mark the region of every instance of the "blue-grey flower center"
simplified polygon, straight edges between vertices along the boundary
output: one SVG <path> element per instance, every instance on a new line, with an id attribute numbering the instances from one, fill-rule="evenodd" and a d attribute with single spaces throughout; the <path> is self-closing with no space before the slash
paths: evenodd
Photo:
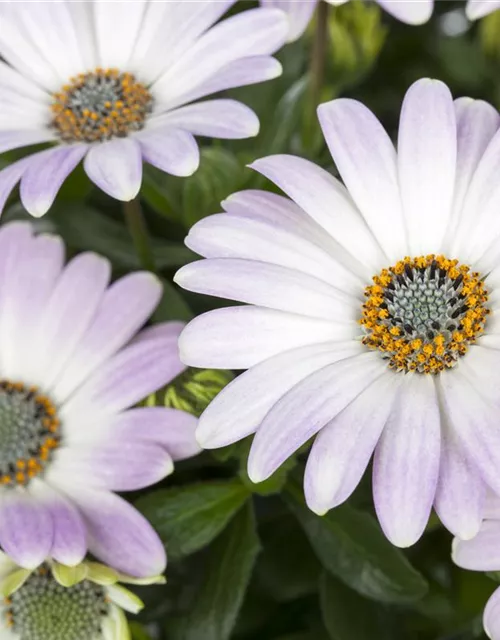
<path id="1" fill-rule="evenodd" d="M 44 567 L 31 575 L 24 585 L 5 601 L 7 624 L 21 640 L 93 640 L 101 637 L 103 619 L 109 614 L 109 605 L 103 588 L 89 581 L 83 581 L 72 587 L 63 587 L 54 579 L 49 569 Z"/>
<path id="2" fill-rule="evenodd" d="M 116 137 L 125 137 L 132 132 L 143 128 L 147 117 L 152 111 L 153 99 L 149 90 L 130 73 L 122 73 L 117 69 L 103 69 L 99 68 L 94 71 L 81 74 L 73 78 L 58 92 L 53 94 L 51 125 L 62 140 L 69 142 L 101 142 Z"/>
<path id="3" fill-rule="evenodd" d="M 28 387 L 21 383 L 14 383 L 0 379 L 0 485 L 6 486 L 25 485 L 33 478 L 43 473 L 52 456 L 53 452 L 60 444 L 60 424 L 55 406 L 49 398 L 41 393 L 34 387 Z"/>

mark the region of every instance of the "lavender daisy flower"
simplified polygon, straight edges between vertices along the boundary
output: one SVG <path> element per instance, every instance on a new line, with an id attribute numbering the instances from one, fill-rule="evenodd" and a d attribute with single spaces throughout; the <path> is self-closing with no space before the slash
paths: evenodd
<path id="1" fill-rule="evenodd" d="M 483 17 L 495 11 L 500 8 L 500 0 L 467 0 L 466 12 L 467 16 L 470 20 L 475 20 Z"/>
<path id="2" fill-rule="evenodd" d="M 452 553 L 453 561 L 462 568 L 476 571 L 493 572 L 500 572 L 500 499 L 490 494 L 487 499 L 484 514 L 485 518 L 478 533 L 473 539 L 466 541 L 455 538 Z M 500 588 L 498 588 L 490 598 L 486 606 L 483 617 L 483 625 L 488 637 L 494 640 L 500 640 Z"/>
<path id="3" fill-rule="evenodd" d="M 261 5 L 268 7 L 275 7 L 281 9 L 287 13 L 289 21 L 288 42 L 296 41 L 305 31 L 314 13 L 318 0 L 261 0 Z M 375 0 L 380 6 L 394 17 L 402 22 L 413 25 L 419 25 L 428 21 L 432 15 L 434 0 Z M 325 0 L 332 5 L 339 5 L 344 4 L 350 0 Z M 481 3 L 488 2 L 488 0 L 469 0 L 471 2 L 475 1 Z"/>
<path id="4" fill-rule="evenodd" d="M 110 264 L 94 253 L 83 253 L 64 266 L 64 248 L 60 238 L 50 235 L 34 236 L 29 223 L 13 223 L 0 227 L 0 505 L 0 547 L 21 566 L 30 569 L 38 566 L 47 556 L 67 565 L 79 564 L 87 551 L 119 570 L 135 576 L 146 576 L 163 572 L 166 552 L 149 523 L 130 505 L 112 492 L 136 490 L 159 481 L 173 471 L 173 460 L 195 455 L 199 449 L 194 438 L 196 419 L 185 412 L 166 408 L 130 408 L 149 394 L 162 387 L 185 369 L 178 358 L 177 339 L 183 325 L 179 323 L 159 324 L 134 335 L 144 325 L 160 299 L 162 288 L 157 278 L 148 272 L 133 273 L 109 285 Z"/>
<path id="5" fill-rule="evenodd" d="M 110 2 L 94 0 L 75 2 L 69 0 L 60 2 L 0 2 L 0 54 L 8 63 L 0 62 L 0 152 L 44 142 L 53 142 L 56 146 L 23 159 L 0 172 L 0 211 L 10 192 L 19 181 L 22 203 L 33 216 L 42 216 L 49 209 L 62 183 L 81 160 L 90 179 L 112 197 L 125 201 L 133 199 L 141 187 L 143 160 L 177 177 L 190 175 L 198 168 L 199 152 L 194 135 L 227 138 L 244 138 L 258 134 L 259 123 L 256 115 L 244 105 L 233 100 L 221 99 L 197 102 L 202 97 L 230 88 L 259 82 L 281 75 L 281 66 L 271 55 L 285 42 L 287 28 L 286 16 L 277 9 L 258 9 L 245 11 L 213 26 L 236 0 L 188 3 L 184 0 L 131 2 Z"/>
<path id="6" fill-rule="evenodd" d="M 136 614 L 144 607 L 142 600 L 119 583 L 140 584 L 164 583 L 160 575 L 139 580 L 121 574 L 101 564 L 86 561 L 71 568 L 50 560 L 35 570 L 21 568 L 8 557 L 0 553 L 0 593 L 4 599 L 0 606 L 0 638 L 6 640 L 130 640 L 130 632 L 124 611 Z"/>
<path id="7" fill-rule="evenodd" d="M 499 113 L 488 104 L 466 98 L 454 101 L 445 84 L 424 78 L 409 89 L 402 108 L 397 152 L 379 121 L 362 103 L 343 98 L 320 106 L 318 112 L 325 138 L 346 186 L 315 164 L 295 156 L 273 156 L 256 161 L 252 167 L 276 183 L 292 200 L 259 190 L 234 194 L 223 204 L 227 212 L 203 219 L 190 230 L 186 244 L 207 259 L 180 269 L 175 280 L 186 289 L 250 304 L 207 312 L 191 322 L 180 336 L 181 359 L 190 366 L 248 370 L 227 386 L 202 415 L 196 437 L 204 448 L 222 447 L 256 432 L 247 467 L 253 482 L 264 481 L 291 455 L 316 435 L 305 473 L 305 495 L 310 508 L 320 515 L 346 500 L 358 484 L 374 451 L 373 487 L 377 515 L 388 538 L 398 546 L 411 546 L 423 533 L 433 503 L 445 526 L 463 538 L 474 536 L 480 524 L 484 480 L 500 493 L 500 435 L 497 411 L 500 363 L 500 332 L 497 313 L 500 297 L 500 191 L 497 172 L 500 154 Z"/>

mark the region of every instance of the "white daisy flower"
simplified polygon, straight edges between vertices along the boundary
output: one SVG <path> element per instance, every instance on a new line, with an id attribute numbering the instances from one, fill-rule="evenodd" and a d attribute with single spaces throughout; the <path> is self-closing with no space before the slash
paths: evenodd
<path id="1" fill-rule="evenodd" d="M 34 571 L 19 567 L 7 556 L 0 552 L 0 593 L 4 599 L 0 604 L 0 640 L 130 640 L 130 632 L 124 611 L 136 614 L 144 607 L 143 602 L 134 594 L 119 583 L 138 584 L 142 585 L 165 582 L 162 576 L 149 577 L 139 580 L 119 573 L 101 564 L 85 561 L 74 567 L 68 567 L 49 560 Z"/>
<path id="2" fill-rule="evenodd" d="M 80 254 L 64 266 L 64 248 L 60 237 L 44 234 L 35 236 L 29 223 L 13 223 L 0 227 L 0 547 L 21 566 L 32 570 L 48 557 L 70 566 L 80 563 L 88 550 L 96 557 L 129 575 L 146 576 L 163 572 L 166 561 L 164 547 L 149 523 L 127 502 L 113 492 L 136 490 L 158 482 L 173 471 L 173 461 L 194 455 L 200 450 L 193 437 L 197 420 L 186 412 L 168 408 L 134 407 L 139 401 L 167 384 L 185 370 L 178 356 L 177 340 L 183 324 L 174 322 L 156 325 L 139 332 L 156 307 L 163 293 L 160 281 L 147 271 L 130 274 L 109 285 L 111 270 L 109 262 L 93 253 Z"/>
<path id="3" fill-rule="evenodd" d="M 454 102 L 445 84 L 424 78 L 409 89 L 402 108 L 397 151 L 379 121 L 362 103 L 343 98 L 320 106 L 319 116 L 325 138 L 346 186 L 315 164 L 294 156 L 273 156 L 256 161 L 252 167 L 277 184 L 291 199 L 257 190 L 232 195 L 224 204 L 227 213 L 207 217 L 191 229 L 185 244 L 208 259 L 187 265 L 178 272 L 176 281 L 187 289 L 249 304 L 207 312 L 191 322 L 180 336 L 181 359 L 191 366 L 248 370 L 222 391 L 200 419 L 197 437 L 203 448 L 221 447 L 255 433 L 249 460 L 248 474 L 256 483 L 265 480 L 291 455 L 315 436 L 305 472 L 305 492 L 309 507 L 320 515 L 346 500 L 358 484 L 374 452 L 373 487 L 376 510 L 385 535 L 398 546 L 412 545 L 424 531 L 433 504 L 447 528 L 466 539 L 479 529 L 484 482 L 500 493 L 500 431 L 497 426 L 500 377 L 500 182 L 498 178 L 500 155 L 499 113 L 490 105 L 464 97 Z"/>
<path id="4" fill-rule="evenodd" d="M 194 135 L 225 138 L 244 138 L 258 134 L 258 118 L 248 107 L 234 100 L 220 99 L 198 102 L 200 98 L 234 87 L 257 83 L 281 75 L 281 66 L 271 55 L 286 41 L 287 17 L 280 10 L 258 8 L 242 12 L 214 25 L 237 0 L 191 2 L 187 0 L 115 2 L 104 0 L 23 2 L 0 2 L 0 55 L 6 62 L 0 62 L 0 152 L 44 142 L 56 145 L 47 150 L 30 155 L 0 172 L 0 211 L 12 189 L 20 181 L 21 200 L 31 215 L 42 216 L 49 209 L 62 183 L 82 159 L 89 178 L 112 197 L 125 201 L 133 199 L 141 187 L 143 160 L 178 177 L 191 175 L 199 165 L 199 151 Z"/>

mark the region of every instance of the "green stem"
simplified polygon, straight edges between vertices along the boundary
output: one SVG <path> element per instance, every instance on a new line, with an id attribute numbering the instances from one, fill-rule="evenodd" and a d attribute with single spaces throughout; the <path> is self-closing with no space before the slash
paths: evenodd
<path id="1" fill-rule="evenodd" d="M 137 256 L 142 267 L 147 270 L 155 272 L 155 262 L 150 242 L 149 235 L 138 196 L 132 200 L 128 202 L 123 202 L 123 210 L 126 222 L 134 244 Z"/>
<path id="2" fill-rule="evenodd" d="M 317 6 L 315 18 L 315 30 L 310 61 L 309 74 L 309 85 L 308 96 L 306 102 L 306 109 L 304 125 L 305 138 L 304 141 L 306 148 L 314 148 L 316 138 L 315 133 L 317 129 L 317 108 L 321 100 L 321 96 L 324 80 L 326 64 L 326 58 L 328 42 L 328 18 L 329 4 L 323 0 L 320 0 Z"/>

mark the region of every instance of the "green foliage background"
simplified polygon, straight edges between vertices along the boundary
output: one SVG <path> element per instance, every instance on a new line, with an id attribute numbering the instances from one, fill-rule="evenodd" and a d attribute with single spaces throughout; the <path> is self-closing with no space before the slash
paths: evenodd
<path id="1" fill-rule="evenodd" d="M 178 464 L 175 474 L 160 486 L 132 498 L 158 530 L 169 551 L 168 585 L 141 589 L 147 607 L 132 627 L 135 640 L 468 640 L 482 637 L 481 613 L 496 584 L 491 577 L 460 570 L 450 562 L 451 537 L 433 516 L 422 541 L 405 552 L 394 548 L 384 538 L 374 517 L 369 472 L 349 502 L 320 519 L 305 508 L 302 493 L 304 450 L 267 482 L 253 486 L 244 472 L 249 443 L 245 442 Z M 307 157 L 335 172 L 316 122 L 314 103 L 343 95 L 360 99 L 378 115 L 393 137 L 397 130 L 401 101 L 408 86 L 423 75 L 445 80 L 456 97 L 465 95 L 485 99 L 500 107 L 500 11 L 475 26 L 465 23 L 464 3 L 440 0 L 430 24 L 416 28 L 396 22 L 373 5 L 354 2 L 329 11 L 324 82 L 314 97 L 308 76 L 315 35 L 314 24 L 300 41 L 286 47 L 279 55 L 285 69 L 281 79 L 228 93 L 254 107 L 261 120 L 261 134 L 255 139 L 233 142 L 203 140 L 201 169 L 189 179 L 173 178 L 147 166 L 141 197 L 151 235 L 156 268 L 164 282 L 165 294 L 154 320 L 186 319 L 225 302 L 181 292 L 171 281 L 177 268 L 196 258 L 182 243 L 187 231 L 200 218 L 220 211 L 220 200 L 243 188 L 273 188 L 245 165 L 254 159 L 275 153 L 292 153 Z M 49 214 L 35 223 L 42 229 L 60 232 L 72 253 L 92 249 L 110 258 L 116 277 L 140 267 L 119 204 L 92 187 L 81 168 L 70 177 Z M 165 403 L 198 412 L 231 375 L 190 372 L 173 387 L 149 399 L 149 403 Z M 26 217 L 16 195 L 10 198 L 3 221 Z M 25 154 L 25 150 L 3 155 L 2 164 Z"/>

